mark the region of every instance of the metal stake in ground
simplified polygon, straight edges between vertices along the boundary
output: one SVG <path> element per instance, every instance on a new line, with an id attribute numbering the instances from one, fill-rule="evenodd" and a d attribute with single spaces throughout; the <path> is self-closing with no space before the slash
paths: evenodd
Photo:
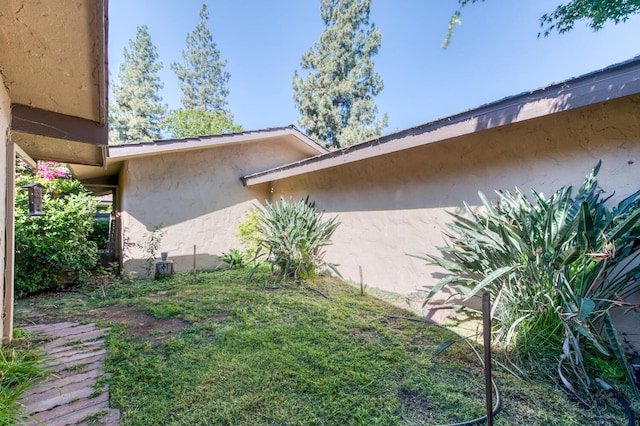
<path id="1" fill-rule="evenodd" d="M 492 399 L 492 384 L 491 361 L 491 304 L 489 291 L 483 293 L 482 305 L 483 319 L 484 357 L 484 368 L 485 384 L 486 402 L 487 424 L 489 426 L 493 426 Z"/>

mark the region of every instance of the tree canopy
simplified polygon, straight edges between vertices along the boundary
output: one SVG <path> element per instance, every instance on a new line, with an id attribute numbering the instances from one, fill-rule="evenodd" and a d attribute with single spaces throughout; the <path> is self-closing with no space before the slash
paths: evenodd
<path id="1" fill-rule="evenodd" d="M 374 70 L 372 58 L 379 50 L 381 43 L 381 34 L 374 24 L 369 22 L 370 6 L 371 0 L 321 0 L 320 12 L 325 27 L 318 41 L 302 56 L 301 68 L 308 71 L 303 79 L 296 70 L 293 80 L 294 101 L 301 115 L 298 123 L 311 137 L 321 140 L 329 147 L 338 148 L 360 142 L 380 135 L 387 122 L 386 114 L 381 120 L 377 119 L 378 110 L 373 99 L 383 88 L 382 79 Z"/>
<path id="2" fill-rule="evenodd" d="M 181 102 L 185 109 L 198 109 L 215 113 L 226 111 L 227 97 L 229 93 L 228 82 L 231 75 L 224 69 L 227 64 L 226 60 L 221 59 L 219 51 L 211 33 L 207 26 L 208 14 L 206 5 L 203 4 L 200 11 L 200 21 L 193 30 L 186 38 L 186 49 L 182 51 L 183 63 L 172 63 L 171 68 L 177 76 L 182 93 Z"/>
<path id="3" fill-rule="evenodd" d="M 117 83 L 112 83 L 113 93 L 113 102 L 110 108 L 110 144 L 118 144 L 157 139 L 161 136 L 160 127 L 160 122 L 166 111 L 166 106 L 162 104 L 162 97 L 158 94 L 163 85 L 158 75 L 158 71 L 162 68 L 162 63 L 158 61 L 157 49 L 153 44 L 146 25 L 138 26 L 135 38 L 129 41 L 128 46 L 124 48 L 124 58 L 119 70 Z"/>
<path id="4" fill-rule="evenodd" d="M 541 30 L 537 35 L 545 37 L 555 31 L 561 34 L 572 30 L 576 22 L 584 20 L 589 28 L 595 31 L 602 29 L 606 23 L 611 22 L 615 24 L 626 21 L 632 15 L 640 12 L 640 0 L 571 0 L 567 3 L 558 5 L 555 10 L 544 14 L 540 19 Z M 443 43 L 443 47 L 447 46 L 451 39 L 455 26 L 460 23 L 461 9 L 471 3 L 485 2 L 482 0 L 458 0 L 459 8 L 451 17 L 446 37 Z"/>
<path id="5" fill-rule="evenodd" d="M 223 112 L 211 112 L 200 109 L 178 109 L 171 112 L 163 124 L 163 128 L 167 130 L 173 138 L 181 138 L 228 133 L 239 132 L 243 130 L 242 126 L 233 123 L 233 118 L 230 114 Z"/>

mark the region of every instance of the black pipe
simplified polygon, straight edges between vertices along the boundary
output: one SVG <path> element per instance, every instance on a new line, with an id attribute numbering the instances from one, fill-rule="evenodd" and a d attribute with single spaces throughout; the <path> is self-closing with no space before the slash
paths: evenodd
<path id="1" fill-rule="evenodd" d="M 623 407 L 627 415 L 628 421 L 628 426 L 635 426 L 635 421 L 634 414 L 629 404 L 623 396 L 611 386 L 603 380 L 599 378 L 595 378 L 595 380 L 603 389 L 608 391 L 613 394 L 613 395 L 620 403 Z"/>

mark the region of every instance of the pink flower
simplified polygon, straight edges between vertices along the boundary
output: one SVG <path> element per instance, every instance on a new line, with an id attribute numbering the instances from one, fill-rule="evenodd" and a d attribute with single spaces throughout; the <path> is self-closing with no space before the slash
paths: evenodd
<path id="1" fill-rule="evenodd" d="M 47 180 L 53 180 L 55 177 L 53 173 L 51 171 L 47 170 L 42 170 L 37 174 L 43 178 Z"/>

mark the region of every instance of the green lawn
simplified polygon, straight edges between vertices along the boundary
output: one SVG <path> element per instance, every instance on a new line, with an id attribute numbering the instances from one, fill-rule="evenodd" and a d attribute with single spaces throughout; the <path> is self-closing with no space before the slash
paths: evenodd
<path id="1" fill-rule="evenodd" d="M 459 342 L 436 356 L 433 351 L 444 342 L 456 337 L 449 331 L 424 323 L 392 318 L 411 314 L 373 297 L 360 295 L 360 290 L 331 278 L 319 278 L 304 284 L 274 284 L 267 272 L 258 273 L 251 282 L 247 281 L 248 270 L 201 272 L 196 278 L 185 274 L 163 281 L 138 280 L 131 283 L 115 283 L 106 289 L 107 301 L 99 289 L 85 294 L 60 293 L 21 300 L 17 308 L 17 321 L 53 321 L 61 318 L 101 322 L 112 327 L 107 339 L 108 355 L 107 363 L 112 405 L 122 410 L 122 425 L 414 425 L 455 423 L 484 415 L 484 392 L 481 366 L 467 345 Z M 569 400 L 560 390 L 517 379 L 496 368 L 495 377 L 502 391 L 503 409 L 496 418 L 496 425 L 595 425 L 624 424 L 624 416 L 616 402 L 604 394 L 598 407 L 587 409 Z"/>

